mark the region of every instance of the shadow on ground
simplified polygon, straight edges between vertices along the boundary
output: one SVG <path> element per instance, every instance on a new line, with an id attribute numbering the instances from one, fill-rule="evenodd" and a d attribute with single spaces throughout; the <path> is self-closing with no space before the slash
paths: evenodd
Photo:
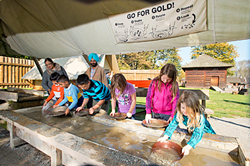
<path id="1" fill-rule="evenodd" d="M 221 121 L 235 125 L 246 128 L 250 129 L 250 127 L 248 126 L 243 125 L 229 121 L 218 118 L 214 117 L 209 117 L 216 120 Z"/>

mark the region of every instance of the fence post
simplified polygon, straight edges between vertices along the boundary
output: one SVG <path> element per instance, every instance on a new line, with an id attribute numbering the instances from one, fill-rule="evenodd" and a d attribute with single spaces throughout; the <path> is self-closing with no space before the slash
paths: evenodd
<path id="1" fill-rule="evenodd" d="M 11 65 L 8 65 L 8 83 L 11 83 L 12 81 L 12 75 L 11 72 L 12 71 L 11 67 L 12 69 Z M 11 58 L 8 58 L 8 63 L 11 63 Z"/>
<path id="2" fill-rule="evenodd" d="M 8 81 L 8 77 L 7 76 L 8 72 L 8 68 L 7 65 L 4 65 L 4 72 L 2 73 L 6 73 L 4 75 L 4 83 L 7 83 Z M 7 57 L 4 57 L 4 62 L 7 62 Z M 8 86 L 3 86 L 3 88 L 6 88 Z"/>
<path id="3" fill-rule="evenodd" d="M 18 68 L 19 58 L 15 58 L 15 65 L 16 63 L 15 70 L 15 83 L 19 83 L 19 73 L 18 69 L 19 67 Z M 17 85 L 14 87 L 20 88 L 19 85 Z"/>
<path id="4" fill-rule="evenodd" d="M 4 79 L 3 74 L 4 76 L 4 65 L 2 64 L 0 64 L 0 83 L 3 83 Z M 0 62 L 4 62 L 3 59 L 5 57 L 1 56 L 0 57 Z M 0 87 L 1 87 L 1 86 L 0 85 Z"/>

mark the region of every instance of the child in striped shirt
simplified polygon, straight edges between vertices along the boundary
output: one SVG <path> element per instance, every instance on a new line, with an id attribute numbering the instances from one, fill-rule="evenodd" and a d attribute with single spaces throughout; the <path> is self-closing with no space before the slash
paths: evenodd
<path id="1" fill-rule="evenodd" d="M 76 111 L 80 111 L 80 110 L 84 109 L 89 100 L 90 97 L 94 99 L 93 101 L 93 105 L 89 110 L 89 114 L 98 113 L 102 107 L 107 113 L 109 109 L 110 97 L 111 99 L 110 91 L 104 84 L 99 81 L 97 81 L 89 79 L 88 75 L 86 74 L 82 74 L 78 76 L 77 81 L 78 86 L 82 89 L 83 89 L 84 99 L 84 100 L 81 106 L 76 109 Z"/>

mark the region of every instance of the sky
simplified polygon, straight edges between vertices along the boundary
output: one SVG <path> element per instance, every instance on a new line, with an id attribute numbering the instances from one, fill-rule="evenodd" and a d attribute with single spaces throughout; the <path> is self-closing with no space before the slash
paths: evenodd
<path id="1" fill-rule="evenodd" d="M 244 60 L 250 60 L 250 39 L 246 40 L 243 40 L 231 42 L 228 43 L 231 44 L 232 44 L 237 47 L 237 51 L 239 55 L 240 56 L 236 58 L 236 62 L 238 62 Z M 191 47 L 183 47 L 185 48 L 180 48 L 180 51 L 178 52 L 182 59 L 183 59 L 181 64 L 184 65 L 192 61 L 190 57 L 191 55 Z"/>

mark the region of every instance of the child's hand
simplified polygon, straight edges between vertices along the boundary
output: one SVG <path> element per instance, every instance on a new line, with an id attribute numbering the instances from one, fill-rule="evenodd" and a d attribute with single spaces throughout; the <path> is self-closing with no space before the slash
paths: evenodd
<path id="1" fill-rule="evenodd" d="M 127 115 L 128 118 L 131 118 L 132 116 L 132 114 L 128 112 Z"/>
<path id="2" fill-rule="evenodd" d="M 78 112 L 83 109 L 81 106 L 77 108 L 76 111 L 78 111 Z"/>
<path id="3" fill-rule="evenodd" d="M 59 105 L 54 105 L 53 108 L 59 107 Z"/>
<path id="4" fill-rule="evenodd" d="M 93 114 L 94 112 L 94 110 L 92 106 L 89 110 L 89 114 Z"/>
<path id="5" fill-rule="evenodd" d="M 150 119 L 152 118 L 151 114 L 146 114 L 145 119 L 146 123 L 150 123 Z"/>
<path id="6" fill-rule="evenodd" d="M 182 152 L 184 155 L 185 156 L 189 154 L 189 151 L 193 148 L 191 146 L 187 144 L 187 145 L 182 148 Z"/>
<path id="7" fill-rule="evenodd" d="M 173 119 L 172 117 L 169 117 L 168 121 L 166 122 L 170 123 Z"/>
<path id="8" fill-rule="evenodd" d="M 166 136 L 165 134 L 164 136 L 159 138 L 157 141 L 157 142 L 161 142 L 161 143 L 167 140 L 168 138 L 167 134 Z"/>
<path id="9" fill-rule="evenodd" d="M 110 116 L 114 116 L 115 112 L 115 109 L 112 109 L 112 113 L 111 111 Z"/>
<path id="10" fill-rule="evenodd" d="M 46 100 L 43 105 L 44 106 L 46 106 L 47 102 Z"/>
<path id="11" fill-rule="evenodd" d="M 68 107 L 65 112 L 65 115 L 69 114 L 70 110 Z"/>

